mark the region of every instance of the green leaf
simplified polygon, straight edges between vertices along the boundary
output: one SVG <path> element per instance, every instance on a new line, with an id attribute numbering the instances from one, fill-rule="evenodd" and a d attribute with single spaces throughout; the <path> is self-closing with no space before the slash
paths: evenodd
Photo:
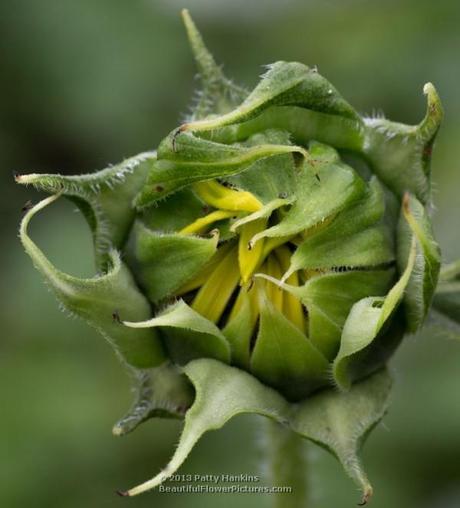
<path id="1" fill-rule="evenodd" d="M 328 235 L 316 236 L 305 241 L 296 251 L 292 258 L 292 265 L 289 271 L 284 275 L 283 279 L 299 269 L 326 269 L 342 267 L 350 268 L 369 267 L 376 267 L 391 263 L 395 258 L 390 231 L 383 224 L 360 231 L 350 236 L 336 237 L 332 236 L 327 228 Z"/>
<path id="2" fill-rule="evenodd" d="M 361 118 L 345 105 L 341 111 L 331 112 L 320 100 L 314 107 L 300 100 L 294 106 L 273 107 L 271 102 L 267 101 L 264 108 L 259 106 L 250 113 L 254 116 L 242 114 L 241 107 L 226 115 L 209 120 L 192 123 L 181 127 L 192 130 L 212 129 L 212 139 L 217 142 L 228 143 L 240 142 L 259 132 L 269 129 L 280 129 L 289 132 L 294 142 L 304 146 L 314 140 L 342 149 L 350 150 L 363 156 L 371 166 L 372 171 L 401 199 L 405 191 L 412 192 L 424 205 L 430 201 L 430 174 L 431 150 L 443 116 L 443 109 L 435 88 L 430 82 L 424 86 L 424 92 L 427 96 L 427 109 L 425 117 L 418 125 L 410 126 L 394 122 L 381 118 Z M 332 96 L 336 96 L 336 92 L 331 88 Z"/>
<path id="3" fill-rule="evenodd" d="M 131 375 L 134 381 L 135 399 L 128 413 L 114 425 L 112 431 L 115 436 L 122 436 L 134 430 L 143 422 L 153 417 L 174 418 L 183 418 L 186 411 L 192 405 L 194 396 L 193 388 L 187 378 L 181 373 L 177 367 L 166 361 L 163 365 L 150 369 L 131 369 Z"/>
<path id="4" fill-rule="evenodd" d="M 324 391 L 300 404 L 297 410 L 291 419 L 291 428 L 299 434 L 319 444 L 324 447 L 337 457 L 346 472 L 362 490 L 362 499 L 361 504 L 366 504 L 372 495 L 373 490 L 358 458 L 358 452 L 364 441 L 370 432 L 386 413 L 388 406 L 391 387 L 391 378 L 386 370 L 381 370 L 370 377 L 359 383 L 355 383 L 349 392 L 339 392 L 331 390 Z"/>
<path id="5" fill-rule="evenodd" d="M 370 295 L 385 295 L 391 286 L 394 276 L 394 269 L 361 271 L 357 270 L 345 272 L 328 273 L 311 278 L 302 286 L 293 286 L 283 283 L 263 274 L 256 275 L 271 281 L 299 298 L 308 310 L 309 322 L 309 328 L 308 337 L 316 348 L 330 361 L 335 357 L 339 348 L 343 327 L 351 309 L 356 302 Z"/>
<path id="6" fill-rule="evenodd" d="M 357 152 L 362 152 L 364 137 L 364 126 L 363 121 L 360 117 L 352 118 L 345 116 L 332 115 L 295 106 L 284 106 L 280 107 L 268 107 L 257 116 L 247 121 L 236 123 L 207 132 L 200 131 L 202 137 L 212 136 L 213 141 L 230 144 L 243 141 L 258 133 L 263 133 L 270 129 L 275 129 L 288 132 L 292 141 L 305 146 L 313 140 L 341 149 L 351 150 Z"/>
<path id="7" fill-rule="evenodd" d="M 184 364 L 195 358 L 214 358 L 226 363 L 230 363 L 230 348 L 225 337 L 216 325 L 196 312 L 183 301 L 179 300 L 152 319 L 137 322 L 122 321 L 126 327 L 138 329 L 153 328 L 161 328 L 163 331 L 162 335 L 170 357 L 175 363 Z"/>
<path id="8" fill-rule="evenodd" d="M 382 219 L 385 207 L 383 191 L 377 180 L 373 177 L 364 198 L 351 206 L 338 213 L 327 227 L 309 232 L 307 238 L 296 250 L 292 256 L 290 268 L 283 277 L 284 281 L 290 274 L 300 269 L 325 269 L 335 267 L 374 267 L 392 262 L 395 258 L 393 240 L 388 226 L 380 223 L 373 225 Z"/>
<path id="9" fill-rule="evenodd" d="M 70 199 L 79 207 L 86 219 L 92 232 L 98 269 L 105 270 L 110 260 L 109 251 L 114 248 L 120 250 L 126 242 L 134 217 L 135 211 L 132 205 L 132 200 L 142 187 L 149 171 L 156 159 L 155 154 L 146 152 L 126 160 L 116 165 L 94 173 L 85 175 L 71 176 L 44 174 L 33 174 L 16 176 L 16 181 L 21 184 L 32 185 L 38 189 L 54 194 L 59 193 Z"/>
<path id="10" fill-rule="evenodd" d="M 205 131 L 214 130 L 235 123 L 240 123 L 255 117 L 271 106 L 288 106 L 292 105 L 324 113 L 329 115 L 349 118 L 354 120 L 359 118 L 356 112 L 340 95 L 334 87 L 314 69 L 299 63 L 280 61 L 266 67 L 267 71 L 260 82 L 239 107 L 228 113 L 217 117 L 186 123 L 179 128 L 180 133 L 187 130 L 194 131 Z"/>
<path id="11" fill-rule="evenodd" d="M 240 145 L 230 146 L 199 138 L 189 133 L 185 133 L 178 136 L 173 132 L 164 139 L 158 149 L 158 160 L 153 166 L 144 187 L 135 199 L 135 203 L 138 208 L 149 206 L 160 199 L 193 183 L 217 178 L 226 177 L 240 173 L 259 160 L 281 154 L 298 153 L 307 156 L 305 149 L 294 145 L 272 144 L 265 144 L 248 147 Z"/>
<path id="12" fill-rule="evenodd" d="M 227 366 L 220 362 L 208 359 L 199 359 L 191 362 L 184 367 L 185 372 L 192 382 L 195 388 L 196 394 L 194 403 L 185 416 L 185 423 L 178 446 L 170 462 L 160 473 L 150 480 L 126 492 L 127 496 L 134 496 L 159 485 L 177 471 L 195 445 L 205 432 L 221 428 L 226 422 L 236 415 L 246 413 L 257 413 L 276 419 L 289 414 L 289 405 L 276 391 L 264 386 L 253 376 L 241 370 Z"/>
<path id="13" fill-rule="evenodd" d="M 416 249 L 414 238 L 404 271 L 398 281 L 391 289 L 385 297 L 366 297 L 354 304 L 344 325 L 339 351 L 334 361 L 333 370 L 334 378 L 339 388 L 343 390 L 350 389 L 352 381 L 350 370 L 350 364 L 354 356 L 371 344 L 400 303 L 414 270 L 416 261 Z"/>
<path id="14" fill-rule="evenodd" d="M 184 9 L 182 15 L 191 48 L 198 68 L 202 89 L 198 94 L 197 101 L 193 108 L 193 112 L 190 120 L 193 121 L 204 117 L 212 113 L 224 113 L 231 109 L 246 98 L 247 92 L 230 81 L 224 74 L 221 67 L 217 65 L 213 57 L 206 47 L 201 36 L 189 14 L 188 10 Z"/>
<path id="15" fill-rule="evenodd" d="M 362 197 L 366 189 L 365 183 L 352 168 L 340 162 L 337 152 L 332 148 L 315 142 L 310 148 L 310 158 L 306 159 L 300 169 L 295 194 L 296 200 L 290 209 L 279 223 L 254 236 L 252 240 L 253 245 L 262 238 L 293 235 L 308 229 L 322 222 L 332 215 L 342 210 L 347 206 Z"/>
<path id="16" fill-rule="evenodd" d="M 152 303 L 171 295 L 200 271 L 211 258 L 217 250 L 218 233 L 209 238 L 201 238 L 194 236 L 188 236 L 175 233 L 162 233 L 149 230 L 140 221 L 136 221 L 133 231 L 133 243 L 129 258 L 130 264 L 137 279 Z"/>
<path id="17" fill-rule="evenodd" d="M 348 475 L 358 484 L 363 493 L 363 501 L 368 501 L 373 491 L 356 455 L 365 438 L 383 416 L 387 408 L 391 383 L 388 373 L 384 370 L 353 386 L 350 392 L 341 393 L 332 389 L 324 390 L 308 398 L 300 404 L 290 404 L 274 390 L 265 386 L 254 377 L 246 372 L 210 359 L 199 359 L 191 362 L 183 369 L 193 383 L 196 393 L 195 401 L 185 417 L 185 423 L 178 446 L 169 464 L 158 474 L 146 482 L 123 493 L 128 496 L 134 496 L 158 486 L 176 472 L 195 445 L 205 432 L 221 428 L 232 417 L 246 413 L 255 413 L 271 418 L 304 437 L 324 447 L 339 459 Z"/>
<path id="18" fill-rule="evenodd" d="M 362 148 L 363 153 L 371 164 L 374 172 L 389 188 L 401 198 L 408 191 L 415 195 L 423 204 L 429 203 L 431 191 L 430 170 L 431 152 L 434 141 L 443 117 L 443 109 L 435 88 L 430 82 L 424 86 L 424 92 L 427 97 L 427 109 L 425 117 L 419 125 L 411 126 L 389 121 L 382 118 L 370 118 L 365 120 L 364 138 Z"/>
<path id="19" fill-rule="evenodd" d="M 144 320 L 149 318 L 151 314 L 150 307 L 147 300 L 138 290 L 129 271 L 121 261 L 117 252 L 110 250 L 110 269 L 106 274 L 89 279 L 82 279 L 63 273 L 55 268 L 28 235 L 28 224 L 35 214 L 57 199 L 60 195 L 54 195 L 40 202 L 28 211 L 21 222 L 20 239 L 26 251 L 60 302 L 67 311 L 84 319 L 104 336 L 123 360 L 134 367 L 145 368 L 157 366 L 165 361 L 162 347 L 159 338 L 152 330 L 131 330 L 120 325 L 117 316 L 134 320 Z"/>
<path id="20" fill-rule="evenodd" d="M 259 331 L 251 357 L 251 370 L 261 381 L 285 394 L 289 400 L 299 400 L 304 398 L 316 389 L 329 384 L 329 365 L 327 360 L 314 346 L 305 335 L 265 298 L 261 305 Z"/>
<path id="21" fill-rule="evenodd" d="M 418 330 L 425 320 L 431 304 L 437 284 L 440 267 L 440 249 L 433 237 L 431 222 L 422 204 L 413 196 L 406 194 L 403 200 L 402 212 L 398 227 L 397 241 L 398 251 L 397 255 L 398 263 L 401 273 L 406 265 L 412 240 L 415 237 L 417 253 L 414 269 L 409 279 L 404 297 L 404 301 L 409 331 L 414 332 Z"/>
<path id="22" fill-rule="evenodd" d="M 286 199 L 292 199 L 294 194 L 296 185 L 295 166 L 294 159 L 291 154 L 282 154 L 256 161 L 253 165 L 243 172 L 225 179 L 230 184 L 250 192 L 256 196 L 264 205 L 275 200 L 281 196 Z M 269 130 L 253 135 L 244 142 L 244 145 L 249 147 L 253 146 L 269 144 L 275 144 L 292 145 L 289 132 L 280 130 L 270 129 Z"/>

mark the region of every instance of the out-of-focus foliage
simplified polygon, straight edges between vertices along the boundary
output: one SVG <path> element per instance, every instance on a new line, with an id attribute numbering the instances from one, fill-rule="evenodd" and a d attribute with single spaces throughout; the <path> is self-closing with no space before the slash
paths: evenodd
<path id="1" fill-rule="evenodd" d="M 122 440 L 113 438 L 106 424 L 120 417 L 129 401 L 128 384 L 115 358 L 107 354 L 107 347 L 82 322 L 70 321 L 56 311 L 52 294 L 44 295 L 41 280 L 22 251 L 15 235 L 21 207 L 34 192 L 14 187 L 10 172 L 88 172 L 155 146 L 188 110 L 191 77 L 195 71 L 179 18 L 179 7 L 188 6 L 206 36 L 219 62 L 225 61 L 227 74 L 252 87 L 257 81 L 252 69 L 282 58 L 316 65 L 361 112 L 381 114 L 370 110 L 376 103 L 390 119 L 414 124 L 422 118 L 424 105 L 421 89 L 426 80 L 436 84 L 447 112 L 433 161 L 435 192 L 435 229 L 447 262 L 457 258 L 460 248 L 458 193 L 460 186 L 458 139 L 460 132 L 460 101 L 457 90 L 460 74 L 458 63 L 460 6 L 455 0 L 370 2 L 363 0 L 298 1 L 272 2 L 262 9 L 259 2 L 190 1 L 118 0 L 3 0 L 0 5 L 0 38 L 2 78 L 0 82 L 0 222 L 2 226 L 0 261 L 2 338 L 0 344 L 0 395 L 3 409 L 0 427 L 0 504 L 13 508 L 28 506 L 59 508 L 120 506 L 127 501 L 114 497 L 114 489 L 144 479 L 146 469 L 155 472 L 166 462 L 180 427 L 155 421 Z M 370 440 L 363 456 L 379 495 L 372 501 L 375 508 L 398 506 L 405 508 L 448 508 L 460 505 L 460 432 L 459 364 L 460 342 L 442 338 L 435 322 L 416 338 L 407 340 L 392 363 L 396 378 L 394 402 L 387 419 Z M 239 417 L 221 432 L 208 435 L 182 469 L 184 473 L 258 473 L 257 417 Z M 58 267 L 76 275 L 92 275 L 90 236 L 81 217 L 69 205 L 59 204 L 30 232 Z M 335 462 L 324 453 L 310 450 L 314 473 L 312 487 L 318 503 L 313 508 L 351 506 L 356 500 Z M 168 495 L 157 492 L 133 501 L 138 506 L 213 506 L 217 499 L 212 495 Z M 221 506 L 268 506 L 267 496 L 227 495 L 218 500 Z M 239 440 L 238 453 L 230 453 L 237 435 Z M 83 243 L 87 245 L 88 256 L 79 255 Z"/>

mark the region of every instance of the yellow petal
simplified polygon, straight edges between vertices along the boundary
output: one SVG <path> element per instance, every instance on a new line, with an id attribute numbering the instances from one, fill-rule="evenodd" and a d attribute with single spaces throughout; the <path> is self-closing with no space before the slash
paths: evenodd
<path id="1" fill-rule="evenodd" d="M 230 243 L 225 243 L 219 247 L 217 251 L 213 256 L 193 278 L 188 281 L 176 291 L 176 296 L 184 295 L 189 292 L 202 286 L 206 282 L 210 275 L 214 270 L 217 266 L 234 246 Z"/>
<path id="2" fill-rule="evenodd" d="M 225 210 L 216 210 L 205 216 L 198 219 L 192 223 L 180 230 L 179 233 L 184 234 L 199 234 L 205 232 L 209 225 L 215 222 L 234 216 L 235 214 L 234 212 Z"/>
<path id="3" fill-rule="evenodd" d="M 299 328 L 299 330 L 305 333 L 306 329 L 304 310 L 299 299 L 289 292 L 286 292 L 283 303 L 283 313 L 293 324 Z M 286 246 L 279 247 L 275 253 L 280 262 L 282 272 L 284 273 L 289 269 L 291 254 L 289 250 Z M 295 272 L 290 275 L 286 281 L 290 285 L 295 286 L 299 286 L 299 280 L 298 273 Z"/>
<path id="4" fill-rule="evenodd" d="M 193 185 L 194 190 L 202 200 L 215 208 L 227 210 L 253 212 L 257 211 L 264 205 L 251 193 L 246 191 L 230 189 L 216 181 L 208 181 L 204 182 L 198 182 Z"/>
<path id="5" fill-rule="evenodd" d="M 223 258 L 209 276 L 204 284 L 198 292 L 191 306 L 197 312 L 211 321 L 217 323 L 223 313 L 228 302 L 240 279 L 237 258 L 237 248 L 233 247 Z"/>
<path id="6" fill-rule="evenodd" d="M 265 285 L 265 291 L 268 298 L 274 307 L 283 312 L 284 291 L 279 287 L 274 284 L 266 282 Z M 272 255 L 268 257 L 266 262 L 264 266 L 266 274 L 276 279 L 280 280 L 282 275 L 280 264 L 276 256 Z"/>

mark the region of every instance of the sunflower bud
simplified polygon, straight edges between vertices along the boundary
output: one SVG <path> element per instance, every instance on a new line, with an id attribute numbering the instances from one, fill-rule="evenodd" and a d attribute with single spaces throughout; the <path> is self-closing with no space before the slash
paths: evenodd
<path id="1" fill-rule="evenodd" d="M 160 484 L 178 468 L 202 433 L 221 426 L 231 417 L 242 412 L 262 413 L 333 452 L 362 489 L 366 501 L 372 490 L 356 456 L 359 442 L 386 411 L 390 383 L 384 365 L 406 333 L 418 330 L 427 316 L 437 283 L 441 259 L 427 212 L 430 205 L 430 153 L 443 113 L 435 88 L 426 84 L 427 113 L 419 125 L 408 126 L 379 118 L 363 118 L 316 69 L 294 62 L 277 62 L 269 67 L 250 94 L 227 79 L 206 49 L 187 12 L 183 17 L 202 80 L 202 93 L 189 120 L 173 130 L 159 145 L 156 152 L 142 154 L 98 173 L 77 177 L 32 174 L 17 177 L 17 181 L 55 194 L 28 211 L 20 228 L 23 245 L 62 303 L 102 332 L 136 376 L 139 394 L 130 412 L 113 429 L 123 435 L 151 416 L 186 417 L 180 444 L 170 464 L 152 480 L 125 493 L 131 496 Z M 80 206 L 92 230 L 100 276 L 89 280 L 78 279 L 56 270 L 30 238 L 26 229 L 32 216 L 62 194 Z"/>

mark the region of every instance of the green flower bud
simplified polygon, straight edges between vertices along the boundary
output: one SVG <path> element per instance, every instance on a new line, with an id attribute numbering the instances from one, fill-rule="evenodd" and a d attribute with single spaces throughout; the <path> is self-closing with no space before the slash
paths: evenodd
<path id="1" fill-rule="evenodd" d="M 157 152 L 142 154 L 95 174 L 74 177 L 34 174 L 16 177 L 19 183 L 31 185 L 54 194 L 26 212 L 20 235 L 25 249 L 65 307 L 101 331 L 133 372 L 138 383 L 138 395 L 130 412 L 113 428 L 116 435 L 126 434 L 147 418 L 155 416 L 185 417 L 184 434 L 170 464 L 157 477 L 125 493 L 131 496 L 160 484 L 178 468 L 201 435 L 208 430 L 218 428 L 237 413 L 254 412 L 270 417 L 312 441 L 322 444 L 339 458 L 349 475 L 361 486 L 365 502 L 373 492 L 356 456 L 360 441 L 385 413 L 390 382 L 384 366 L 405 334 L 419 329 L 428 314 L 437 284 L 441 257 L 430 224 L 430 153 L 443 113 L 435 88 L 430 83 L 423 88 L 428 101 L 426 116 L 418 125 L 409 126 L 378 118 L 362 118 L 317 70 L 299 63 L 275 62 L 250 94 L 228 81 L 209 53 L 187 12 L 183 12 L 185 24 L 202 79 L 202 93 L 189 120 L 171 132 L 159 145 Z M 78 279 L 56 270 L 30 238 L 26 229 L 32 216 L 61 195 L 73 200 L 83 212 L 93 233 L 96 259 L 101 275 L 91 279 Z M 439 306 L 450 304 L 442 295 L 436 298 Z"/>

